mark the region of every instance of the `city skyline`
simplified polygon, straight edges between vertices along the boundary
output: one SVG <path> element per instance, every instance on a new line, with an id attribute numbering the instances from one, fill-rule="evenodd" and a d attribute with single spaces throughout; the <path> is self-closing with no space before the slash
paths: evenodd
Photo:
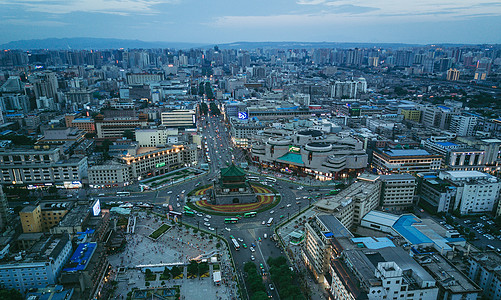
<path id="1" fill-rule="evenodd" d="M 223 0 L 206 2 L 178 0 L 107 1 L 103 0 L 80 1 L 40 1 L 32 0 L 12 1 L 0 0 L 0 23 L 3 28 L 0 38 L 0 43 L 28 39 L 78 37 L 137 39 L 147 41 L 187 42 L 196 43 L 227 43 L 239 41 L 368 42 L 381 43 L 392 43 L 396 42 L 422 44 L 443 43 L 501 43 L 501 3 L 494 1 L 486 1 L 479 3 L 472 1 L 442 1 L 438 4 L 431 1 L 411 2 L 377 1 L 359 0 L 355 1 L 297 0 L 282 0 L 270 2 L 258 1 L 226 4 Z"/>

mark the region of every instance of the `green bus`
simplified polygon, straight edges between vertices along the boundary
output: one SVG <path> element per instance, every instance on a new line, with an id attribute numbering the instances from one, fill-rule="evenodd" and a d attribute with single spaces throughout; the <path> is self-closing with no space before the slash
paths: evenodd
<path id="1" fill-rule="evenodd" d="M 187 211 L 191 211 L 191 208 L 187 206 L 184 206 L 184 210 Z"/>
<path id="2" fill-rule="evenodd" d="M 244 216 L 245 217 L 247 218 L 252 217 L 256 217 L 257 213 L 258 212 L 247 212 L 249 213 L 245 213 Z"/>
<path id="3" fill-rule="evenodd" d="M 192 211 L 185 211 L 184 214 L 188 216 L 193 216 L 196 214 Z"/>
<path id="4" fill-rule="evenodd" d="M 238 219 L 236 218 L 225 218 L 225 223 L 232 223 L 230 224 L 237 223 L 238 221 Z"/>
<path id="5" fill-rule="evenodd" d="M 340 191 L 340 189 L 334 189 L 332 190 L 331 190 L 329 194 L 332 195 L 337 195 Z"/>

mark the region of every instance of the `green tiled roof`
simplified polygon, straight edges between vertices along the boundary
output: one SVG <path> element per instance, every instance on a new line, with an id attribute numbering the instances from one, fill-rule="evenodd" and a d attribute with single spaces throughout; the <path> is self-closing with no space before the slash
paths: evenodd
<path id="1" fill-rule="evenodd" d="M 303 164 L 304 166 L 304 161 L 303 163 L 301 154 L 291 153 L 290 152 L 286 154 L 279 158 L 278 159 L 285 161 L 291 162 L 291 163 L 299 165 Z"/>
<path id="2" fill-rule="evenodd" d="M 221 177 L 239 177 L 244 176 L 246 175 L 245 171 L 240 168 L 236 166 L 232 163 L 228 168 L 221 168 Z"/>

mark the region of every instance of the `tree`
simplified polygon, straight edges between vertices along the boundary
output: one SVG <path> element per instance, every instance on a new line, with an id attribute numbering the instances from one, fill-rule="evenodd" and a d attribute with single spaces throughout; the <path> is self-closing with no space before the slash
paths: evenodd
<path id="1" fill-rule="evenodd" d="M 192 260 L 187 267 L 187 272 L 192 275 L 198 275 L 198 263 L 196 261 Z"/>
<path id="2" fill-rule="evenodd" d="M 207 262 L 203 262 L 199 264 L 198 265 L 198 274 L 202 275 L 208 272 L 209 270 L 209 266 Z"/>
<path id="3" fill-rule="evenodd" d="M 216 245 L 216 247 L 218 250 L 221 246 L 221 244 L 219 241 Z"/>
<path id="4" fill-rule="evenodd" d="M 165 267 L 161 277 L 163 278 L 161 279 L 167 279 L 167 280 L 169 279 L 171 274 L 170 273 L 169 269 L 166 267 Z"/>
<path id="5" fill-rule="evenodd" d="M 255 292 L 252 296 L 251 298 L 250 296 L 250 300 L 263 300 L 268 299 L 268 295 L 263 291 L 259 291 Z"/>
<path id="6" fill-rule="evenodd" d="M 179 267 L 175 266 L 174 265 L 170 271 L 171 274 L 173 278 L 175 278 L 180 275 L 182 274 L 182 273 Z"/>
<path id="7" fill-rule="evenodd" d="M 246 273 L 250 273 L 256 270 L 256 268 L 257 268 L 255 263 L 253 262 L 246 262 L 244 265 L 244 270 Z"/>
<path id="8" fill-rule="evenodd" d="M 130 130 L 125 130 L 123 134 L 123 137 L 128 138 L 126 139 L 133 140 L 134 138 L 134 132 Z"/>
<path id="9" fill-rule="evenodd" d="M 24 298 L 22 294 L 18 291 L 14 289 L 0 289 L 0 299 L 17 300 L 23 300 Z"/>

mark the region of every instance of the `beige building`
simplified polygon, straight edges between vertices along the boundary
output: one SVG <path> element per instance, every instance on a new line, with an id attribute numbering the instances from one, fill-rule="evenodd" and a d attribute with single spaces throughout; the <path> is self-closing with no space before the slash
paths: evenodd
<path id="1" fill-rule="evenodd" d="M 23 208 L 19 213 L 23 230 L 24 233 L 31 233 L 42 232 L 42 220 L 41 209 L 39 205 L 35 206 L 30 205 Z"/>
<path id="2" fill-rule="evenodd" d="M 95 165 L 89 168 L 88 173 L 89 186 L 93 188 L 106 187 L 121 187 L 129 185 L 133 180 L 131 176 L 131 166 L 127 164 L 117 163 L 111 163 L 113 164 L 99 165 Z"/>
<path id="3" fill-rule="evenodd" d="M 188 145 L 176 145 L 166 148 L 139 148 L 137 154 L 133 155 L 128 155 L 121 157 L 123 162 L 131 167 L 132 179 L 141 176 L 153 175 L 154 176 L 166 173 L 175 169 L 189 165 L 193 165 L 197 163 L 197 147 L 193 143 Z"/>
<path id="4" fill-rule="evenodd" d="M 413 121 L 419 123 L 420 121 L 421 116 L 421 112 L 420 110 L 408 109 L 403 109 L 402 108 L 401 113 L 404 117 L 405 120 Z"/>

